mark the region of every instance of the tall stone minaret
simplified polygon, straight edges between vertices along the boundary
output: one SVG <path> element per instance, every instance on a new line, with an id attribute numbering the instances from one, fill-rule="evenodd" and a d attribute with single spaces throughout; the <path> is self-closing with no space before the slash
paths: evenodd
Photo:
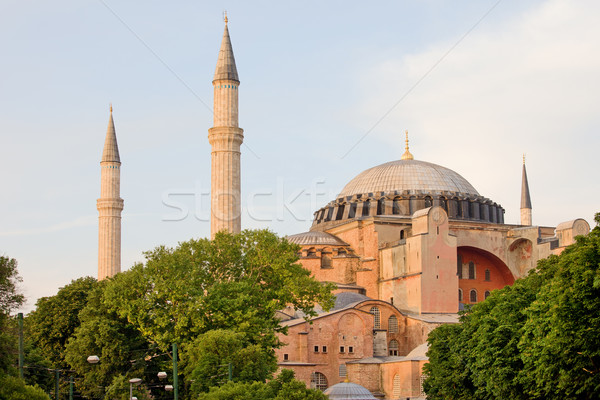
<path id="1" fill-rule="evenodd" d="M 209 129 L 208 139 L 212 147 L 211 158 L 211 235 L 212 239 L 218 231 L 224 230 L 233 233 L 239 233 L 241 228 L 240 147 L 243 141 L 243 131 L 238 125 L 238 94 L 239 80 L 227 25 L 227 17 L 225 17 L 225 27 L 213 82 L 214 92 L 214 120 L 213 127 Z"/>
<path id="2" fill-rule="evenodd" d="M 100 197 L 97 201 L 97 208 L 99 212 L 99 237 L 98 260 L 98 281 L 113 276 L 121 271 L 121 212 L 125 203 L 120 197 L 120 160 L 116 137 L 111 104 L 110 115 L 103 152 L 101 162 L 101 190 Z"/>
<path id="3" fill-rule="evenodd" d="M 526 226 L 532 226 L 532 207 L 528 183 L 526 170 L 525 163 L 525 156 L 523 156 L 522 182 L 521 199 L 521 206 L 520 210 L 521 214 L 521 225 Z"/>

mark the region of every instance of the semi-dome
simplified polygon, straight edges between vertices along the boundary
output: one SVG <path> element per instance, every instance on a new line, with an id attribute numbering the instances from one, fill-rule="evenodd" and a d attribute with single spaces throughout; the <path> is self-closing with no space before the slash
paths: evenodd
<path id="1" fill-rule="evenodd" d="M 345 186 L 337 197 L 340 198 L 360 194 L 383 192 L 389 193 L 395 191 L 401 192 L 405 191 L 414 192 L 419 191 L 428 193 L 453 192 L 469 195 L 479 195 L 475 188 L 464 178 L 456 172 L 449 169 L 432 163 L 416 160 L 396 160 L 368 169 L 358 175 Z"/>

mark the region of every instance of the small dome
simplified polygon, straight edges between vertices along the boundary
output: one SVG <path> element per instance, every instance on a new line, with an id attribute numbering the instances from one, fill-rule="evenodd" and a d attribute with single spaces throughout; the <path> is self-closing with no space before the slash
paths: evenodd
<path id="1" fill-rule="evenodd" d="M 324 391 L 324 394 L 328 395 L 330 400 L 372 400 L 377 399 L 367 389 L 360 385 L 354 383 L 346 382 L 342 382 L 344 383 L 339 383 L 330 387 Z"/>
<path id="2" fill-rule="evenodd" d="M 289 242 L 297 244 L 302 246 L 311 245 L 316 245 L 321 246 L 325 245 L 334 246 L 350 246 L 344 242 L 340 239 L 335 236 L 325 232 L 311 231 L 298 234 L 292 235 L 286 237 Z"/>
<path id="3" fill-rule="evenodd" d="M 362 294 L 357 293 L 353 292 L 342 292 L 335 295 L 335 302 L 332 311 L 342 309 L 351 304 L 360 302 L 366 300 L 370 300 L 372 299 Z"/>
<path id="4" fill-rule="evenodd" d="M 365 170 L 349 182 L 342 190 L 338 198 L 367 193 L 402 191 L 421 191 L 426 193 L 451 192 L 479 196 L 479 194 L 473 186 L 459 174 L 447 168 L 435 164 L 417 160 L 405 159 L 390 162 Z"/>

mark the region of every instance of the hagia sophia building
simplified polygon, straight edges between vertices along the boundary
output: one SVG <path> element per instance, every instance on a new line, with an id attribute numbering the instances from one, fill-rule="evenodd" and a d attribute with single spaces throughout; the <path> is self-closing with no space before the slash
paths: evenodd
<path id="1" fill-rule="evenodd" d="M 308 231 L 286 237 L 301 247 L 300 262 L 317 280 L 337 284 L 335 307 L 307 322 L 302 314 L 290 308 L 279 312 L 280 323 L 288 327 L 288 334 L 280 337 L 284 345 L 276 351 L 280 368 L 294 369 L 297 378 L 309 386 L 323 390 L 344 382 L 360 385 L 378 399 L 424 399 L 422 367 L 427 361 L 427 336 L 437 325 L 458 322 L 458 313 L 466 305 L 483 301 L 492 291 L 503 287 L 526 275 L 540 259 L 559 253 L 574 241 L 575 236 L 588 234 L 590 227 L 585 220 L 577 218 L 554 227 L 532 225 L 532 208 L 525 166 L 523 162 L 520 225 L 505 224 L 503 207 L 481 194 L 458 173 L 442 166 L 415 159 L 409 150 L 407 136 L 406 150 L 401 159 L 375 166 L 362 172 L 348 182 L 336 198 L 315 212 L 312 225 Z M 211 145 L 211 236 L 219 231 L 240 232 L 241 202 L 240 148 L 244 131 L 238 126 L 238 89 L 240 84 L 226 19 L 226 23 L 214 77 L 214 123 L 207 136 Z M 120 196 L 120 160 L 111 108 L 111 112 L 101 163 L 101 195 L 97 202 L 99 214 L 99 243 L 98 280 L 112 276 L 121 271 L 121 213 L 124 203 Z"/>

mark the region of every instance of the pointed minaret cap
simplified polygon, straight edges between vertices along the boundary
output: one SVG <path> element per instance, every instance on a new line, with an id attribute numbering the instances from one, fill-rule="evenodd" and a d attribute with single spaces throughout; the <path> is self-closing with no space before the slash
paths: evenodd
<path id="1" fill-rule="evenodd" d="M 401 156 L 401 160 L 413 160 L 414 158 L 412 154 L 410 153 L 409 148 L 408 131 L 406 131 L 405 134 L 406 134 L 405 143 L 405 151 L 403 155 Z"/>
<path id="2" fill-rule="evenodd" d="M 105 141 L 101 162 L 120 162 L 120 160 L 117 142 L 116 135 L 112 113 L 112 103 L 110 106 L 110 114 L 108 126 Z"/>
<path id="3" fill-rule="evenodd" d="M 239 83 L 239 79 L 229 34 L 228 27 L 228 19 L 225 13 L 224 21 L 225 19 L 225 27 L 217 64 L 213 81 L 222 80 L 231 80 Z"/>
<path id="4" fill-rule="evenodd" d="M 530 195 L 527 176 L 525 164 L 525 155 L 523 155 L 523 160 L 522 179 L 521 202 L 521 209 L 531 209 L 532 207 L 530 196 Z"/>

